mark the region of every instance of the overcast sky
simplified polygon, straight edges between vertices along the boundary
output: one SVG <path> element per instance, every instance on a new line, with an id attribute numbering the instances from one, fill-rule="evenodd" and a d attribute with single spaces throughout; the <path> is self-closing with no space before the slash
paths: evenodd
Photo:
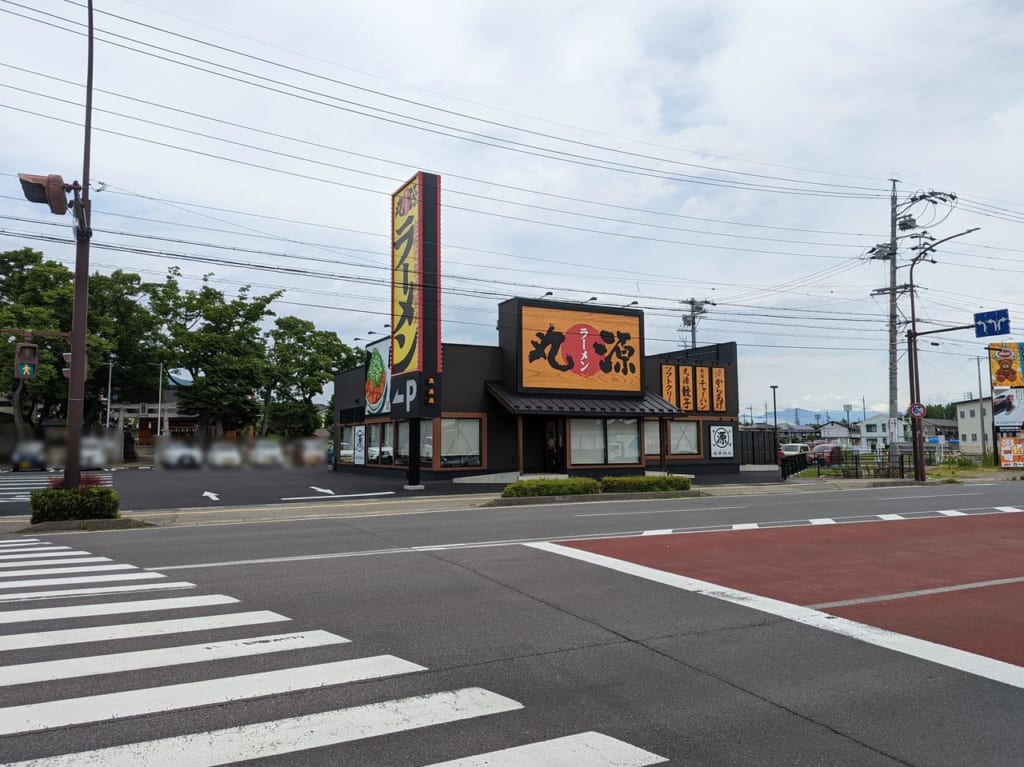
<path id="1" fill-rule="evenodd" d="M 683 298 L 713 302 L 697 324 L 697 345 L 735 341 L 739 348 L 740 410 L 762 418 L 775 383 L 779 406 L 842 417 L 844 404 L 884 412 L 888 409 L 888 298 L 871 292 L 889 286 L 888 262 L 869 259 L 870 248 L 889 239 L 889 178 L 897 178 L 900 204 L 918 190 L 955 192 L 958 206 L 917 205 L 908 211 L 938 239 L 978 226 L 980 231 L 948 243 L 915 269 L 919 330 L 969 324 L 977 311 L 1005 308 L 1024 332 L 1024 238 L 1024 88 L 1024 6 L 1004 0 L 704 2 L 693 0 L 483 3 L 464 0 L 421 2 L 98 0 L 93 142 L 94 270 L 130 269 L 158 281 L 172 264 L 194 279 L 207 272 L 228 295 L 248 283 L 258 292 L 287 289 L 275 311 L 307 317 L 351 343 L 388 323 L 389 195 L 420 168 L 442 175 L 443 336 L 449 342 L 496 344 L 497 303 L 515 295 L 638 305 L 645 310 L 647 353 L 682 347 Z M 0 0 L 0 250 L 31 246 L 71 265 L 74 246 L 32 238 L 70 235 L 69 224 L 22 200 L 16 172 L 81 174 L 85 67 L 84 1 Z M 924 402 L 947 402 L 979 390 L 976 360 L 986 345 L 970 331 L 955 331 L 922 341 L 921 374 Z M 908 405 L 904 331 L 900 328 L 899 403 Z M 908 263 L 913 239 L 902 240 L 898 263 Z M 909 297 L 901 297 L 901 317 L 909 317 Z M 103 249 L 126 245 L 142 253 Z"/>

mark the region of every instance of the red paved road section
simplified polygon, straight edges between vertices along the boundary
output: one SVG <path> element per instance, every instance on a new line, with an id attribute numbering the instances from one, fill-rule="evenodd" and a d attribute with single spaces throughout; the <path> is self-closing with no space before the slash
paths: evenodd
<path id="1" fill-rule="evenodd" d="M 566 545 L 795 604 L 813 605 L 1024 576 L 1024 514 L 1008 513 L 943 518 L 762 529 L 716 533 L 652 536 L 570 542 Z M 831 609 L 830 613 L 1024 666 L 1024 584 L 1012 584 Z"/>

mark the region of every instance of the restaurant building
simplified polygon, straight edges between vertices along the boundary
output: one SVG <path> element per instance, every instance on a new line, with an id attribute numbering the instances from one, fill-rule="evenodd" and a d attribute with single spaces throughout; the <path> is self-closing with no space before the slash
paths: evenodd
<path id="1" fill-rule="evenodd" d="M 395 337 L 367 346 L 366 364 L 338 375 L 335 381 L 335 471 L 402 473 L 416 460 L 421 478 L 428 480 L 468 478 L 504 482 L 535 475 L 599 476 L 664 472 L 721 477 L 739 474 L 736 344 L 728 343 L 647 356 L 644 352 L 644 316 L 642 310 L 514 297 L 498 306 L 499 345 L 493 346 L 441 343 L 436 368 L 417 380 L 392 378 Z"/>

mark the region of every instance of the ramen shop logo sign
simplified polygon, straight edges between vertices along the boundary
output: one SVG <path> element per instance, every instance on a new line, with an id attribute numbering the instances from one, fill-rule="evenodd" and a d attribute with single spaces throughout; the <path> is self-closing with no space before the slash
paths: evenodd
<path id="1" fill-rule="evenodd" d="M 556 371 L 588 377 L 603 373 L 613 373 L 631 376 L 637 373 L 637 350 L 631 333 L 620 330 L 599 329 L 591 324 L 577 323 L 562 331 L 551 323 L 545 331 L 536 333 L 536 338 L 530 342 L 531 348 L 527 358 L 530 363 L 546 364 Z"/>

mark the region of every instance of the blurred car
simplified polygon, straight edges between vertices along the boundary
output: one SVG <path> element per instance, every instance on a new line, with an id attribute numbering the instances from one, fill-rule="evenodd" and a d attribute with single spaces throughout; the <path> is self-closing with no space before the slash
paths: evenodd
<path id="1" fill-rule="evenodd" d="M 43 471 L 47 470 L 46 451 L 44 443 L 40 441 L 26 441 L 18 444 L 12 456 L 12 471 L 38 470 Z"/>
<path id="2" fill-rule="evenodd" d="M 261 467 L 280 467 L 284 465 L 284 452 L 281 446 L 276 440 L 266 439 L 257 439 L 249 453 L 249 461 L 251 465 Z"/>
<path id="3" fill-rule="evenodd" d="M 808 462 L 813 465 L 824 466 L 829 466 L 842 462 L 842 450 L 841 446 L 833 444 L 821 444 L 813 448 L 808 456 Z"/>
<path id="4" fill-rule="evenodd" d="M 323 440 L 316 438 L 309 438 L 300 440 L 293 444 L 293 462 L 296 466 L 309 467 L 315 467 L 325 465 L 326 444 Z"/>
<path id="5" fill-rule="evenodd" d="M 181 442 L 172 442 L 163 446 L 159 451 L 159 464 L 165 468 L 199 468 L 203 462 L 203 454 L 201 448 L 197 445 Z"/>
<path id="6" fill-rule="evenodd" d="M 106 464 L 106 450 L 102 440 L 94 437 L 83 437 L 81 441 L 80 450 L 80 470 L 102 470 Z"/>
<path id="7" fill-rule="evenodd" d="M 808 454 L 810 451 L 810 446 L 803 443 L 786 443 L 780 445 L 778 451 L 778 460 L 781 461 L 784 457 L 793 456 L 801 454 Z"/>
<path id="8" fill-rule="evenodd" d="M 219 468 L 236 468 L 242 465 L 242 455 L 238 446 L 232 442 L 220 441 L 212 444 L 207 451 L 206 460 L 209 466 Z"/>

